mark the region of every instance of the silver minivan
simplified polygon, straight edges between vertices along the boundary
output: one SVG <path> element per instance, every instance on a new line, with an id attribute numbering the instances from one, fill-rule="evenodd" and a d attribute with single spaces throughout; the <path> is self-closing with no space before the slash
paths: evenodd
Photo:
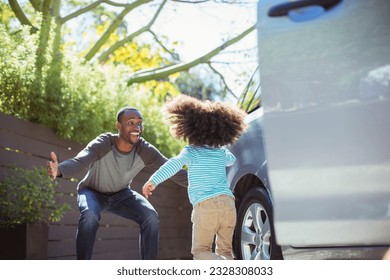
<path id="1" fill-rule="evenodd" d="M 231 149 L 238 159 L 235 165 L 228 169 L 228 177 L 237 200 L 238 218 L 234 241 L 234 247 L 237 259 L 282 259 L 285 248 L 305 249 L 312 248 L 388 247 L 390 243 L 390 0 L 385 0 L 260 0 L 258 4 L 258 34 L 259 68 L 240 99 L 240 106 L 249 112 L 247 120 L 250 128 Z"/>

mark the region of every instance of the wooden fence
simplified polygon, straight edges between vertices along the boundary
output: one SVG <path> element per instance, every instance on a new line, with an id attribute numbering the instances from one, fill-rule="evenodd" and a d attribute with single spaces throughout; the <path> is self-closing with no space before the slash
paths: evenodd
<path id="1" fill-rule="evenodd" d="M 8 172 L 10 167 L 15 165 L 22 168 L 45 167 L 52 151 L 56 152 L 59 162 L 75 155 L 84 147 L 74 142 L 61 140 L 48 128 L 22 120 L 0 113 L 0 181 Z M 157 192 L 151 197 L 150 201 L 159 213 L 160 223 L 160 243 L 158 259 L 192 259 L 190 251 L 191 243 L 191 225 L 190 218 L 192 207 L 188 201 L 186 188 L 174 185 L 164 187 L 164 189 Z M 139 227 L 136 223 L 109 213 L 103 213 L 95 244 L 93 258 L 99 260 L 139 259 L 138 239 L 139 233 Z M 59 192 L 63 194 L 59 199 L 69 204 L 72 208 L 59 223 L 53 223 L 49 225 L 48 259 L 75 259 L 75 236 L 79 214 L 76 199 L 76 187 L 77 183 L 73 180 L 57 179 L 60 184 Z M 134 178 L 135 190 L 139 192 L 143 178 Z"/>

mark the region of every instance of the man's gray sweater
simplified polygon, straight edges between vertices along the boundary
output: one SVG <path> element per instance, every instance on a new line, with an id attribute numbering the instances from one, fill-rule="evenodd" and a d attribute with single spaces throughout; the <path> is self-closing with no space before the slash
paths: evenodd
<path id="1" fill-rule="evenodd" d="M 167 161 L 167 158 L 160 153 L 155 147 L 142 138 L 139 141 L 130 153 L 124 154 L 117 150 L 114 143 L 119 134 L 103 133 L 93 140 L 75 157 L 64 161 L 59 164 L 59 170 L 64 178 L 69 178 L 79 174 L 80 170 L 84 170 L 88 172 L 78 185 L 78 189 L 85 187 L 89 187 L 97 191 L 105 193 L 116 192 L 130 187 L 134 177 L 140 173 L 146 173 L 142 178 L 144 183 L 148 176 L 156 170 Z M 180 185 L 186 187 L 188 186 L 187 172 L 182 170 L 166 182 L 170 180 Z"/>

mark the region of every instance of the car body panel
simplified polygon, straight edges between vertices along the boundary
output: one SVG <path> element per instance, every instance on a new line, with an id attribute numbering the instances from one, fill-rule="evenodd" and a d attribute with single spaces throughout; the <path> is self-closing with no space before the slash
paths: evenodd
<path id="1" fill-rule="evenodd" d="M 264 116 L 263 127 L 265 151 L 274 208 L 275 233 L 278 244 L 302 247 L 311 246 L 353 246 L 390 244 L 390 15 L 390 0 L 365 1 L 361 0 L 344 0 L 334 7 L 325 10 L 321 15 L 309 20 L 295 21 L 290 16 L 272 17 L 268 16 L 269 9 L 284 1 L 260 1 L 258 7 L 258 30 L 261 94 Z"/>
<path id="2" fill-rule="evenodd" d="M 264 186 L 268 186 L 268 174 L 266 168 L 266 161 L 264 149 L 261 140 L 259 144 L 259 139 L 263 139 L 262 130 L 263 111 L 261 107 L 246 117 L 246 122 L 249 128 L 241 137 L 239 142 L 238 142 L 229 149 L 236 155 L 236 160 L 235 164 L 228 168 L 227 178 L 231 186 L 236 186 L 238 181 L 247 174 L 252 174 L 258 177 Z"/>

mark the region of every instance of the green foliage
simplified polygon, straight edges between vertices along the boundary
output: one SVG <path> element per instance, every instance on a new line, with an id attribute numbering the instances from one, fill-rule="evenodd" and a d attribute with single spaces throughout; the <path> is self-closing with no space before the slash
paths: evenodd
<path id="1" fill-rule="evenodd" d="M 17 34 L 11 35 L 7 32 L 4 26 L 0 23 L 0 111 L 24 119 L 28 118 L 29 110 L 28 110 L 31 98 L 30 93 L 31 95 L 30 87 L 31 88 L 34 80 L 35 66 L 35 56 L 37 39 L 37 35 L 30 35 L 28 28 L 24 28 Z"/>
<path id="2" fill-rule="evenodd" d="M 70 139 L 82 143 L 86 143 L 102 132 L 115 130 L 115 116 L 118 105 L 114 93 L 123 92 L 123 84 L 119 83 L 123 72 L 118 68 L 115 69 L 109 65 L 85 64 L 81 60 L 74 56 L 65 56 L 59 81 L 47 87 L 46 94 L 49 99 L 46 104 L 50 104 L 50 109 L 46 114 L 41 116 L 40 123 L 55 129 L 58 135 L 66 139 Z"/>
<path id="3" fill-rule="evenodd" d="M 42 168 L 35 168 L 31 170 L 17 168 L 0 183 L 0 226 L 5 227 L 25 223 L 42 223 L 57 222 L 61 220 L 66 211 L 70 210 L 70 206 L 65 203 L 59 205 L 55 198 L 60 194 L 56 193 L 56 189 L 58 185 L 57 181 L 52 181 L 47 174 L 46 169 Z"/>
<path id="4" fill-rule="evenodd" d="M 116 132 L 115 123 L 115 116 L 118 109 L 125 105 L 135 106 L 143 113 L 146 123 L 144 137 L 164 154 L 169 157 L 177 154 L 184 144 L 171 137 L 168 126 L 161 114 L 160 109 L 166 97 L 179 94 L 179 86 L 172 81 L 153 81 L 139 85 L 128 86 L 126 80 L 131 70 L 127 64 L 121 63 L 111 63 L 87 62 L 72 50 L 65 48 L 61 43 L 61 35 L 58 31 L 56 24 L 52 23 L 45 28 L 41 28 L 39 32 L 32 34 L 29 27 L 21 27 L 21 31 L 11 33 L 8 27 L 0 22 L 0 111 L 7 114 L 52 128 L 60 138 L 76 141 L 82 144 L 86 144 L 101 133 L 107 131 Z M 39 48 L 46 40 L 45 52 Z M 185 81 L 180 80 L 180 87 L 185 88 Z M 36 21 L 38 27 L 41 21 L 38 17 Z"/>
<path id="5" fill-rule="evenodd" d="M 98 134 L 106 130 L 110 131 L 115 128 L 115 115 L 117 107 L 116 102 L 110 94 L 114 92 L 123 92 L 125 83 L 120 83 L 121 77 L 125 72 L 118 67 L 114 69 L 108 65 L 86 64 L 74 54 L 65 54 L 60 61 L 53 59 L 56 63 L 52 63 L 50 68 L 45 64 L 41 77 L 37 79 L 35 66 L 38 34 L 31 35 L 28 28 L 23 28 L 21 32 L 11 35 L 0 23 L 0 111 L 19 118 L 42 124 L 55 130 L 60 137 L 73 140 L 82 143 L 87 143 Z M 46 61 L 52 60 L 46 57 Z M 58 73 L 57 77 L 52 73 Z"/>
<path id="6" fill-rule="evenodd" d="M 259 78 L 260 76 L 259 71 L 259 67 L 257 67 L 246 86 L 243 93 L 240 97 L 238 101 L 238 106 L 242 109 L 248 113 L 261 106 L 261 102 L 260 93 L 261 93 L 260 86 L 260 82 Z"/>
<path id="7" fill-rule="evenodd" d="M 0 111 L 4 113 L 44 125 L 53 129 L 62 138 L 72 140 L 83 144 L 87 143 L 101 133 L 107 131 L 116 132 L 115 123 L 115 116 L 118 109 L 123 106 L 130 105 L 138 108 L 144 115 L 146 126 L 144 137 L 158 148 L 164 155 L 169 156 L 176 155 L 182 145 L 170 136 L 168 126 L 161 114 L 160 109 L 164 100 L 156 97 L 156 90 L 158 83 L 148 86 L 136 86 L 128 87 L 125 81 L 129 70 L 126 65 L 87 63 L 73 53 L 64 51 L 52 59 L 46 58 L 47 63 L 43 68 L 41 79 L 37 80 L 35 68 L 37 41 L 39 34 L 31 35 L 27 27 L 20 32 L 11 36 L 0 23 Z M 173 88 L 169 87 L 165 90 L 172 92 Z M 52 60 L 50 67 L 46 65 Z"/>
<path id="8" fill-rule="evenodd" d="M 10 27 L 10 23 L 13 16 L 14 15 L 10 7 L 6 3 L 2 2 L 0 2 L 0 23 L 2 23 L 6 25 L 7 29 L 11 28 Z"/>
<path id="9" fill-rule="evenodd" d="M 121 9 L 107 9 L 103 2 L 96 6 L 85 0 L 71 1 L 19 1 L 23 11 L 14 13 L 6 1 L 0 0 L 0 112 L 43 125 L 52 129 L 62 138 L 86 144 L 102 132 L 116 132 L 115 123 L 115 116 L 118 109 L 127 104 L 136 107 L 144 114 L 145 124 L 144 137 L 168 157 L 176 155 L 185 143 L 174 139 L 169 132 L 169 127 L 160 109 L 165 99 L 183 92 L 204 99 L 211 99 L 225 95 L 211 81 L 207 82 L 199 74 L 176 73 L 159 80 L 152 79 L 142 83 L 127 86 L 128 77 L 138 70 L 160 67 L 172 64 L 178 57 L 174 55 L 175 50 L 164 47 L 167 42 L 155 44 L 145 43 L 136 32 L 130 36 L 127 31 L 127 23 L 121 21 L 122 12 L 118 14 L 119 10 L 129 13 L 133 9 L 131 4 L 121 4 Z M 81 45 L 77 45 L 69 39 L 82 28 L 78 26 L 76 33 L 74 26 L 65 24 L 69 21 L 88 14 L 89 19 L 95 20 L 84 26 L 85 32 L 80 33 Z M 80 6 L 87 8 L 80 14 L 74 13 L 75 17 L 60 17 L 60 11 L 80 10 Z M 23 26 L 27 22 L 21 19 L 24 13 L 33 27 Z M 37 3 L 42 5 L 39 13 L 35 8 Z"/>

